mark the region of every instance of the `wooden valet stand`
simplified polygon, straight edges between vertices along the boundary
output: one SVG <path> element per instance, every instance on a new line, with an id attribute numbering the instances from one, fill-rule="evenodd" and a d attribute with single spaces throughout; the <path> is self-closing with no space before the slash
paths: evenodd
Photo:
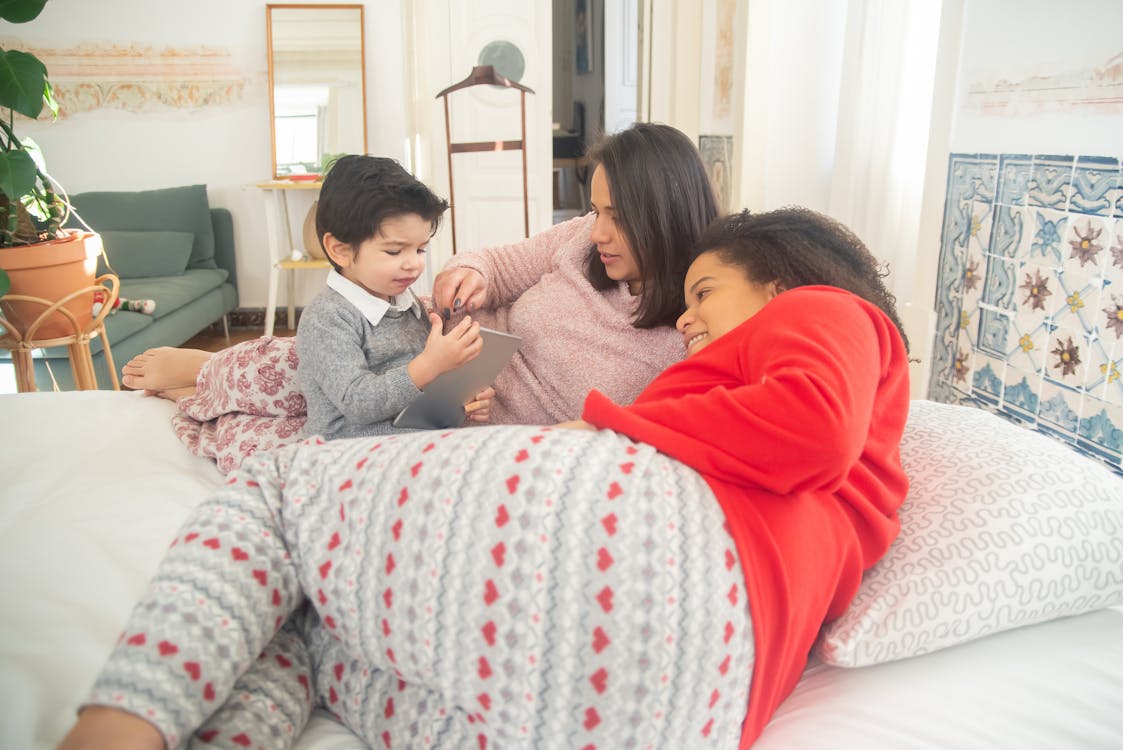
<path id="1" fill-rule="evenodd" d="M 449 193 L 453 254 L 457 252 L 456 233 L 456 213 L 453 183 L 453 161 L 452 157 L 454 153 L 517 150 L 522 151 L 522 184 L 524 211 L 524 236 L 529 238 L 529 215 L 526 137 L 526 93 L 534 94 L 533 90 L 508 79 L 496 72 L 493 65 L 476 65 L 467 78 L 446 88 L 437 94 L 437 98 L 443 98 L 448 159 L 449 183 Z M 521 119 L 521 139 L 504 141 L 452 142 L 448 97 L 451 92 L 478 85 L 489 85 L 517 89 L 520 93 Z"/>
<path id="2" fill-rule="evenodd" d="M 121 390 L 104 325 L 104 319 L 112 310 L 119 294 L 119 278 L 111 273 L 97 277 L 94 285 L 77 290 L 56 301 L 26 295 L 8 294 L 0 299 L 0 348 L 11 350 L 18 392 L 36 391 L 32 350 L 66 345 L 77 390 L 94 390 L 98 388 L 90 348 L 90 341 L 95 335 L 100 337 L 114 390 Z M 107 295 L 100 310 L 87 323 L 82 323 L 66 305 L 83 296 L 90 298 L 96 291 Z M 47 323 L 57 324 L 65 320 L 74 331 L 68 335 L 37 338 L 40 329 Z M 40 306 L 45 309 L 22 330 L 9 316 L 14 316 L 10 303 L 20 303 L 20 318 L 26 318 L 35 307 Z"/>

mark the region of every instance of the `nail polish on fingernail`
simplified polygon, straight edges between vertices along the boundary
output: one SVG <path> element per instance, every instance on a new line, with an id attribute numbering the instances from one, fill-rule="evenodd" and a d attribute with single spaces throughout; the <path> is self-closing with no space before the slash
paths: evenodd
<path id="1" fill-rule="evenodd" d="M 459 299 L 455 299 L 453 305 L 453 309 L 458 309 L 462 306 L 462 301 Z"/>
<path id="2" fill-rule="evenodd" d="M 451 319 L 451 312 L 448 308 L 444 308 L 442 314 L 442 316 L 446 321 Z"/>

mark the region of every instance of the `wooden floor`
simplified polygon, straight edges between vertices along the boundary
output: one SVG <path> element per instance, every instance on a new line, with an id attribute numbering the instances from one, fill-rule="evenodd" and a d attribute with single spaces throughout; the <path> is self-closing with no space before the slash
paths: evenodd
<path id="1" fill-rule="evenodd" d="M 262 328 L 251 328 L 231 329 L 229 338 L 224 336 L 220 327 L 213 327 L 202 332 L 183 344 L 183 348 L 197 349 L 214 352 L 242 342 L 260 337 L 264 335 Z M 295 335 L 295 331 L 291 331 L 283 326 L 277 326 L 274 331 L 274 336 L 290 336 Z"/>

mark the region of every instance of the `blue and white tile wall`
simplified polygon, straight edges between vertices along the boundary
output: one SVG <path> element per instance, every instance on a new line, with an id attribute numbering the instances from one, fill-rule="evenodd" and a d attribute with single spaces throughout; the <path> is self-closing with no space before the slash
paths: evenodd
<path id="1" fill-rule="evenodd" d="M 951 154 L 937 284 L 937 321 L 929 399 L 982 407 L 1046 433 L 1100 459 L 1123 475 L 1123 174 L 1119 160 L 1113 157 L 1004 154 Z"/>

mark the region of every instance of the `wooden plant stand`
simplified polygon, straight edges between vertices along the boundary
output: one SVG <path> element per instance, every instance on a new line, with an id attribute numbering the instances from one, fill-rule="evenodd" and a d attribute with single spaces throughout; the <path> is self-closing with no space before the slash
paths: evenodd
<path id="1" fill-rule="evenodd" d="M 90 348 L 90 341 L 95 335 L 100 337 L 114 390 L 121 390 L 103 320 L 111 312 L 119 294 L 119 278 L 112 274 L 106 274 L 95 278 L 95 285 L 79 289 L 56 301 L 26 295 L 10 294 L 0 298 L 0 348 L 11 350 L 18 392 L 36 391 L 32 350 L 66 345 L 76 386 L 80 390 L 94 390 L 98 388 Z M 107 297 L 98 313 L 86 324 L 81 323 L 64 305 L 83 295 L 89 296 L 93 292 L 107 293 Z M 44 309 L 23 331 L 8 318 L 5 306 L 9 301 L 42 305 Z M 73 328 L 73 333 L 65 336 L 42 339 L 36 339 L 37 331 L 53 317 L 55 322 L 64 317 Z"/>

